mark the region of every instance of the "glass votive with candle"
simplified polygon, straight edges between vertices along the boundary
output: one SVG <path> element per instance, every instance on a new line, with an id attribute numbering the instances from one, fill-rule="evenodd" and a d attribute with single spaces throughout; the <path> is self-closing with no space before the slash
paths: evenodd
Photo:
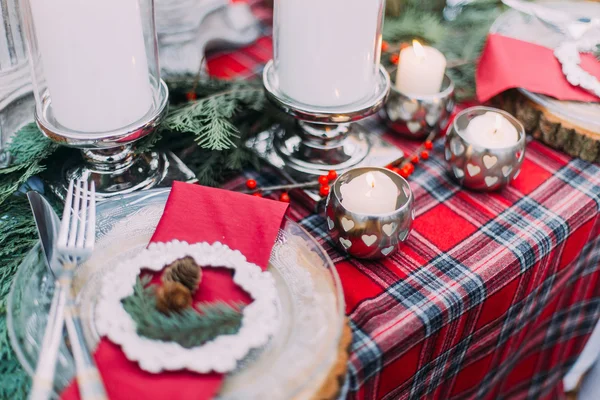
<path id="1" fill-rule="evenodd" d="M 397 72 L 391 88 L 389 97 L 381 112 L 382 116 L 391 130 L 406 137 L 417 139 L 422 139 L 428 136 L 433 131 L 439 132 L 446 124 L 455 104 L 454 97 L 454 84 L 450 77 L 445 74 L 446 66 L 446 59 L 443 54 L 433 47 L 421 45 L 418 41 L 414 40 L 412 45 L 401 50 Z"/>
<path id="2" fill-rule="evenodd" d="M 375 167 L 362 167 L 349 170 L 341 175 L 333 184 L 326 203 L 326 220 L 329 234 L 339 248 L 353 257 L 365 259 L 375 259 L 389 256 L 398 250 L 399 245 L 407 240 L 414 218 L 414 198 L 408 182 L 398 174 L 387 169 Z"/>
<path id="3" fill-rule="evenodd" d="M 158 125 L 167 111 L 168 91 L 166 84 L 161 80 L 158 56 L 157 36 L 154 15 L 154 0 L 109 0 L 80 2 L 75 0 L 52 2 L 41 0 L 20 0 L 29 52 L 33 85 L 36 100 L 35 119 L 44 134 L 59 144 L 82 149 L 84 163 L 65 170 L 62 186 L 75 176 L 96 182 L 98 197 L 109 197 L 154 186 L 167 176 L 166 170 L 175 171 L 177 163 L 166 155 L 153 152 L 138 156 L 132 151 L 131 144 L 152 132 Z M 168 174 L 187 181 L 186 175 Z M 56 192 L 62 194 L 59 187 Z"/>
<path id="4" fill-rule="evenodd" d="M 467 108 L 456 116 L 446 137 L 445 148 L 445 158 L 448 164 L 448 173 L 463 186 L 474 190 L 491 191 L 503 188 L 519 175 L 526 148 L 526 135 L 523 125 L 510 114 L 502 110 L 481 106 Z"/>

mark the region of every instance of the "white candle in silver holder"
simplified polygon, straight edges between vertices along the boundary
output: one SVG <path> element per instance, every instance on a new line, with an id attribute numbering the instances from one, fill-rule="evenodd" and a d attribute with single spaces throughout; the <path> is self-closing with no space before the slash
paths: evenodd
<path id="1" fill-rule="evenodd" d="M 380 0 L 277 0 L 275 4 L 275 36 L 277 40 L 274 45 L 277 74 L 281 91 L 291 98 L 302 103 L 317 106 L 338 106 L 350 104 L 361 100 L 374 93 L 379 69 L 381 35 L 380 31 L 384 2 Z"/>

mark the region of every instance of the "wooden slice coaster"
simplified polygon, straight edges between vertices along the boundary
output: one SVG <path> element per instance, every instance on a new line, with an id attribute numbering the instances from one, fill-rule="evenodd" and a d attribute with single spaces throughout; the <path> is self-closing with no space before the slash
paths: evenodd
<path id="1" fill-rule="evenodd" d="M 314 400 L 334 400 L 338 399 L 345 382 L 347 371 L 347 366 L 350 350 L 350 346 L 352 342 L 352 333 L 348 319 L 346 319 L 340 340 L 338 351 L 338 356 L 329 373 L 326 379 L 316 394 L 311 398 Z"/>
<path id="2" fill-rule="evenodd" d="M 534 102 L 516 90 L 510 90 L 492 99 L 492 104 L 511 113 L 523 123 L 526 131 L 536 139 L 556 149 L 561 150 L 570 155 L 591 162 L 600 162 L 600 131 L 588 127 L 574 120 L 560 116 L 541 105 Z M 586 105 L 582 104 L 581 107 L 596 107 L 596 105 Z M 600 110 L 597 117 L 600 118 Z"/>

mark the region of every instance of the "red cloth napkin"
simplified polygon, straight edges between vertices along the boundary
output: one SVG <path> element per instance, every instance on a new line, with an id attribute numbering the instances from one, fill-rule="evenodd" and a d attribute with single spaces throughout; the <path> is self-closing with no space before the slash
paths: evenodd
<path id="1" fill-rule="evenodd" d="M 553 50 L 542 46 L 496 34 L 490 34 L 488 38 L 478 65 L 476 76 L 477 95 L 480 102 L 484 102 L 496 95 L 510 88 L 523 88 L 535 93 L 544 94 L 562 100 L 568 100 L 588 102 L 600 102 L 600 98 L 581 88 L 570 84 L 562 72 L 561 65 L 553 54 Z M 600 79 L 600 64 L 592 54 L 581 54 L 581 67 L 588 72 Z"/>
<path id="2" fill-rule="evenodd" d="M 164 213 L 152 238 L 152 242 L 166 242 L 176 239 L 190 243 L 219 241 L 243 253 L 249 260 L 265 270 L 288 204 L 228 191 L 183 183 L 175 182 L 166 204 Z M 95 360 L 103 378 L 107 393 L 111 400 L 154 399 L 185 400 L 189 399 L 202 400 L 214 398 L 226 376 L 218 373 L 200 374 L 188 371 L 179 371 L 151 374 L 140 369 L 136 362 L 129 361 L 118 346 L 103 337 L 94 355 Z M 198 301 L 224 300 L 230 302 L 250 302 L 251 298 L 231 281 L 231 271 L 220 268 L 205 268 L 203 272 L 203 278 L 194 299 Z M 62 399 L 79 399 L 79 393 L 74 380 L 61 395 Z"/>

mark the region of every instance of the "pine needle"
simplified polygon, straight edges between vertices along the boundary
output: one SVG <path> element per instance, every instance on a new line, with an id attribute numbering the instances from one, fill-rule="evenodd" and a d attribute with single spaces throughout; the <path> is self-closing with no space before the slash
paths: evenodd
<path id="1" fill-rule="evenodd" d="M 135 322 L 138 334 L 153 340 L 172 341 L 176 342 L 185 348 L 197 347 L 222 335 L 229 335 L 237 333 L 241 326 L 243 316 L 242 311 L 243 307 L 240 303 L 233 306 L 223 302 L 209 303 L 198 303 L 194 309 L 187 309 L 180 313 L 173 313 L 167 316 L 156 309 L 155 285 L 149 285 L 149 277 L 137 278 L 133 295 L 123 299 L 123 306 Z"/>
<path id="2" fill-rule="evenodd" d="M 445 29 L 441 22 L 440 17 L 435 14 L 427 12 L 422 12 L 411 8 L 406 10 L 398 18 L 386 18 L 383 29 L 383 36 L 384 40 L 392 42 L 407 41 L 411 41 L 412 39 L 419 38 L 429 43 L 434 43 L 442 40 L 445 33 Z"/>

